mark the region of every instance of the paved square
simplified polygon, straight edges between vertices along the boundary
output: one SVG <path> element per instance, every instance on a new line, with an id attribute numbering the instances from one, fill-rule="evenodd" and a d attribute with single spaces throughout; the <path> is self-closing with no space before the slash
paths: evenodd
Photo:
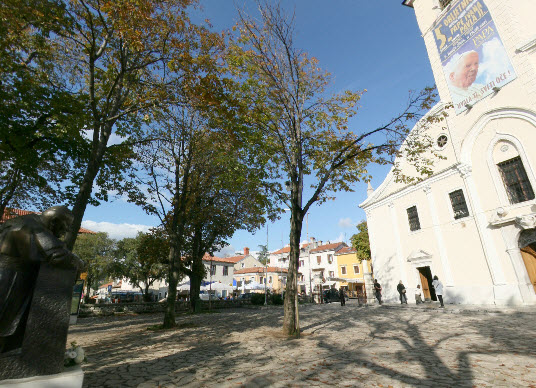
<path id="1" fill-rule="evenodd" d="M 85 348 L 89 360 L 84 365 L 86 387 L 202 387 L 329 386 L 354 386 L 479 387 L 536 387 L 536 314 L 524 312 L 480 313 L 435 309 L 419 310 L 411 306 L 402 308 L 378 307 L 359 308 L 352 300 L 344 308 L 337 304 L 303 306 L 299 319 L 304 332 L 303 339 L 288 339 L 281 335 L 282 308 L 224 310 L 213 314 L 179 315 L 177 321 L 181 329 L 156 332 L 145 330 L 150 325 L 162 323 L 162 314 L 80 319 L 76 326 L 71 327 L 69 341 L 76 341 Z"/>

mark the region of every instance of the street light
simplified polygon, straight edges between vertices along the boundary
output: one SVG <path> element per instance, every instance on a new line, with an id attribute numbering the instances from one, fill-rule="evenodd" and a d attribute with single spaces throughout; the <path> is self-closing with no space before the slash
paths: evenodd
<path id="1" fill-rule="evenodd" d="M 264 279 L 265 291 L 265 300 L 264 305 L 267 306 L 267 265 L 268 257 L 265 256 L 264 261 L 265 261 L 264 265 L 265 269 L 265 275 Z M 268 243 L 269 225 L 267 221 L 266 225 L 267 227 L 267 231 L 266 250 L 266 255 L 268 252 Z"/>

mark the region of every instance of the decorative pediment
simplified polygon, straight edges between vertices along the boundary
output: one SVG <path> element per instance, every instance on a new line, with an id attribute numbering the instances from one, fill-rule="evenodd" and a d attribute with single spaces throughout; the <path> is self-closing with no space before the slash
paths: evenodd
<path id="1" fill-rule="evenodd" d="M 415 250 L 411 252 L 409 256 L 407 258 L 407 262 L 411 262 L 428 259 L 431 259 L 432 255 L 425 251 L 418 249 L 420 250 Z"/>
<path id="2" fill-rule="evenodd" d="M 497 209 L 497 214 L 492 214 L 490 221 L 490 225 L 494 227 L 502 227 L 509 224 L 514 224 L 523 230 L 532 229 L 536 228 L 536 213 L 527 214 L 525 215 L 519 216 L 503 217 L 509 213 L 502 208 Z"/>
<path id="3" fill-rule="evenodd" d="M 536 228 L 536 214 L 532 213 L 534 214 L 525 215 L 516 217 L 515 221 L 518 226 L 525 230 L 527 229 L 531 229 Z"/>

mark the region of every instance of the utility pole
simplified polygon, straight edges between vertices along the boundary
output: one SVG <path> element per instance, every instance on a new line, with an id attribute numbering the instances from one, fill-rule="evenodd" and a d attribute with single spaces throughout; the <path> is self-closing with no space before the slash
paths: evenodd
<path id="1" fill-rule="evenodd" d="M 265 300 L 264 304 L 266 307 L 267 303 L 267 267 L 268 257 L 266 257 L 264 258 L 265 262 L 264 264 L 265 270 L 264 285 L 265 291 Z M 266 254 L 268 254 L 268 240 L 269 230 L 268 219 L 266 225 L 267 226 L 267 230 L 266 239 L 267 237 L 266 244 Z"/>
<path id="2" fill-rule="evenodd" d="M 212 281 L 212 263 L 213 261 L 212 256 L 211 254 L 210 269 L 210 275 L 209 292 L 209 312 L 211 309 L 211 305 L 212 293 L 211 294 L 212 287 L 211 289 Z"/>
<path id="3" fill-rule="evenodd" d="M 312 272 L 311 268 L 310 251 L 311 247 L 310 246 L 309 234 L 308 229 L 308 214 L 310 213 L 307 213 L 306 217 L 306 221 L 307 241 L 308 260 L 309 274 L 310 292 L 311 304 L 314 300 L 314 298 L 312 288 Z"/>

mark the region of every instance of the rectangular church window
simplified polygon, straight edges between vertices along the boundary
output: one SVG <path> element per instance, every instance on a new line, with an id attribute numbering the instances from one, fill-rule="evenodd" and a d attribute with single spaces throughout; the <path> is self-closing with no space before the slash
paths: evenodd
<path id="1" fill-rule="evenodd" d="M 410 231 L 415 231 L 421 229 L 416 205 L 411 207 L 407 209 L 408 218 L 410 229 Z"/>
<path id="2" fill-rule="evenodd" d="M 458 219 L 463 218 L 469 216 L 469 212 L 464 196 L 463 191 L 460 189 L 449 193 L 454 215 L 454 219 Z"/>
<path id="3" fill-rule="evenodd" d="M 439 1 L 441 8 L 441 9 L 445 9 L 452 0 L 439 0 Z"/>
<path id="4" fill-rule="evenodd" d="M 497 164 L 499 168 L 511 205 L 512 204 L 518 203 L 534 199 L 535 198 L 533 190 L 522 162 L 521 158 L 519 156 Z"/>

